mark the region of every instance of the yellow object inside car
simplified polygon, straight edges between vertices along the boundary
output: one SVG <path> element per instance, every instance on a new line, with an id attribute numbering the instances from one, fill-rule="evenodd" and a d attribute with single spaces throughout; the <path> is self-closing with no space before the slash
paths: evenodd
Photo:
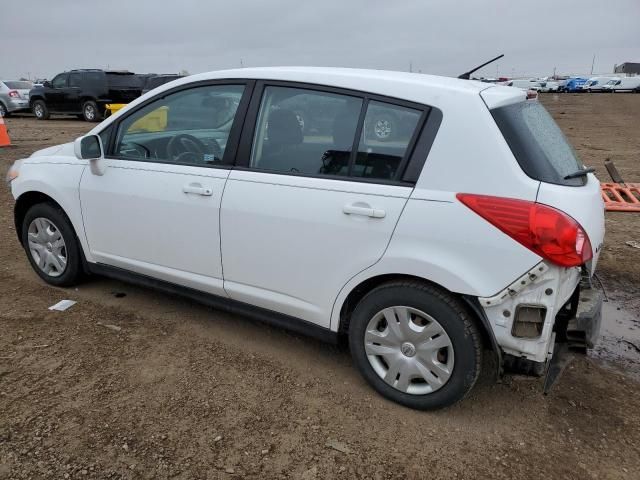
<path id="1" fill-rule="evenodd" d="M 165 106 L 162 106 L 150 112 L 139 119 L 129 127 L 128 132 L 158 132 L 165 131 L 167 126 L 168 113 L 169 107 Z M 112 115 L 126 106 L 126 104 L 109 104 L 105 107 Z"/>

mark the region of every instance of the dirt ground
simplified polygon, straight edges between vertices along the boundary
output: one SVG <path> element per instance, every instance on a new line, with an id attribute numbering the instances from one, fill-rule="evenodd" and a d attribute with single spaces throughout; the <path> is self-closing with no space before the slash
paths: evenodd
<path id="1" fill-rule="evenodd" d="M 146 289 L 104 279 L 92 279 L 76 289 L 61 290 L 46 285 L 32 272 L 16 239 L 12 218 L 12 200 L 4 182 L 0 188 L 0 367 L 0 478 L 30 479 L 105 478 L 117 479 L 320 478 L 416 479 L 420 478 L 565 479 L 638 479 L 640 475 L 640 383 L 626 375 L 625 368 L 590 357 L 575 360 L 549 396 L 543 396 L 539 379 L 509 377 L 497 384 L 484 375 L 470 397 L 450 409 L 433 413 L 415 412 L 386 401 L 370 389 L 352 367 L 348 351 Z M 597 167 L 601 180 L 606 178 L 602 163 L 609 156 L 628 181 L 640 182 L 640 95 L 568 95 L 544 95 L 543 100 L 588 165 Z M 607 240 L 599 266 L 600 278 L 613 304 L 637 320 L 640 277 L 640 250 L 624 245 L 627 240 L 640 240 L 640 214 L 607 214 Z M 77 120 L 59 119 L 42 122 L 28 117 L 7 119 L 14 147 L 0 150 L 0 169 L 42 147 L 72 140 L 92 126 Z M 79 302 L 65 312 L 50 312 L 46 308 L 65 297 Z"/>

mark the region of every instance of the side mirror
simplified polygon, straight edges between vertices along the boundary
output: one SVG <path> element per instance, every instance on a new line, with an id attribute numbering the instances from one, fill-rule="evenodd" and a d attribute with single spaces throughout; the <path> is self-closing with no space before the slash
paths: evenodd
<path id="1" fill-rule="evenodd" d="M 43 87 L 51 88 L 51 82 L 47 81 L 44 81 L 42 85 L 45 86 Z"/>
<path id="2" fill-rule="evenodd" d="M 103 149 L 101 140 L 98 135 L 89 135 L 76 139 L 74 143 L 74 153 L 78 159 L 89 160 L 90 168 L 92 173 L 99 176 L 103 175 L 105 171 L 103 159 Z"/>

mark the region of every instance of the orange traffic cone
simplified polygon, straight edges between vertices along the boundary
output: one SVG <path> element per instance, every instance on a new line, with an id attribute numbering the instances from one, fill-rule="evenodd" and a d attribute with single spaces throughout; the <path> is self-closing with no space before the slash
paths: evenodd
<path id="1" fill-rule="evenodd" d="M 7 129 L 2 116 L 0 116 L 0 147 L 9 146 L 11 145 L 11 142 L 8 133 Z"/>

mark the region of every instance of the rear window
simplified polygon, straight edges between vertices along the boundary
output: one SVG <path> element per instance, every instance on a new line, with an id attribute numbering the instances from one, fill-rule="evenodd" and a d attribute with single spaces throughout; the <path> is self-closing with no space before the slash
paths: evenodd
<path id="1" fill-rule="evenodd" d="M 549 183 L 574 186 L 584 185 L 585 177 L 564 180 L 564 177 L 583 168 L 582 163 L 558 126 L 546 109 L 538 101 L 525 101 L 493 109 L 491 112 L 499 128 L 518 162 L 527 175 L 537 180 Z"/>
<path id="2" fill-rule="evenodd" d="M 5 85 L 10 89 L 14 89 L 18 90 L 23 89 L 31 89 L 33 86 L 31 82 L 25 81 L 4 81 Z"/>
<path id="3" fill-rule="evenodd" d="M 123 74 L 107 73 L 106 76 L 108 85 L 112 87 L 139 88 L 141 88 L 142 81 L 137 75 L 133 74 Z"/>

